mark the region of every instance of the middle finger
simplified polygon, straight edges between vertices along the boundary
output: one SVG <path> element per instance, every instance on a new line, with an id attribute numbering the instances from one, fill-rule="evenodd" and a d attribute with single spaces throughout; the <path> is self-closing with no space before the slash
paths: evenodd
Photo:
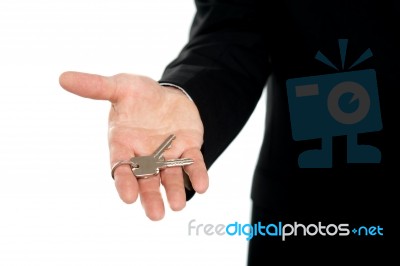
<path id="1" fill-rule="evenodd" d="M 164 204 L 162 198 L 160 190 L 160 177 L 158 174 L 157 176 L 145 178 L 138 179 L 140 198 L 143 207 L 145 211 L 147 217 L 152 220 L 155 221 L 161 220 L 164 216 L 165 212 Z"/>

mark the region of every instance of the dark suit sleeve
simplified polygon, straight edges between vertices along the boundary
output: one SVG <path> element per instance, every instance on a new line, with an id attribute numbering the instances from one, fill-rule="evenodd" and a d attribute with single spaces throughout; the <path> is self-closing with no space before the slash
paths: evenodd
<path id="1" fill-rule="evenodd" d="M 196 12 L 191 29 L 189 41 L 183 48 L 178 57 L 167 66 L 161 78 L 160 82 L 175 84 L 185 89 L 198 107 L 205 129 L 204 142 L 202 150 L 205 161 L 208 168 L 228 146 L 241 130 L 254 110 L 261 95 L 270 71 L 268 62 L 267 43 L 264 30 L 266 13 L 262 5 L 263 1 L 246 0 L 234 1 L 223 1 L 197 0 L 196 5 Z"/>

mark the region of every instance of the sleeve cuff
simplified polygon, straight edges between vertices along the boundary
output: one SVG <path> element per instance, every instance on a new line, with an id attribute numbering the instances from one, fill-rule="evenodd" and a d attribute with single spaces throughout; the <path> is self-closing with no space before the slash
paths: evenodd
<path id="1" fill-rule="evenodd" d="M 177 85 L 170 83 L 159 83 L 159 85 L 164 86 L 168 86 L 173 87 L 180 90 L 192 101 L 193 101 L 189 94 L 181 87 Z"/>

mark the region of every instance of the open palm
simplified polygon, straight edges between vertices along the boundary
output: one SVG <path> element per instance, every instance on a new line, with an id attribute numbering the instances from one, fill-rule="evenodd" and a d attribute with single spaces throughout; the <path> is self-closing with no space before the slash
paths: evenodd
<path id="1" fill-rule="evenodd" d="M 171 148 L 165 151 L 164 155 L 165 159 L 174 159 L 183 157 L 194 159 L 194 164 L 184 167 L 185 172 L 189 175 L 194 190 L 200 193 L 205 192 L 208 186 L 208 177 L 207 172 L 200 149 L 203 142 L 203 126 L 197 109 L 194 103 L 178 89 L 161 86 L 155 81 L 147 77 L 130 74 L 120 74 L 109 77 L 77 72 L 64 72 L 60 77 L 60 85 L 66 90 L 82 97 L 100 100 L 107 100 L 111 102 L 109 117 L 109 137 L 110 165 L 122 160 L 128 160 L 132 157 L 152 154 L 157 147 L 171 134 L 177 135 Z M 122 200 L 127 203 L 134 203 L 140 194 L 140 199 L 147 216 L 152 220 L 159 220 L 163 218 L 165 213 L 164 204 L 160 189 L 160 183 L 164 186 L 169 204 L 172 210 L 180 210 L 184 208 L 186 201 L 182 168 L 174 167 L 162 170 L 159 175 L 144 179 L 136 179 L 128 165 L 117 167 L 114 174 L 116 188 Z"/>

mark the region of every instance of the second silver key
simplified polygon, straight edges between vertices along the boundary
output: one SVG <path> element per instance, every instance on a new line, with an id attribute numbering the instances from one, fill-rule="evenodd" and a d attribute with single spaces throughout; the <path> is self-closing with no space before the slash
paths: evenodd
<path id="1" fill-rule="evenodd" d="M 163 156 L 163 152 L 170 147 L 172 142 L 175 138 L 175 135 L 170 135 L 156 150 L 152 155 L 148 156 L 143 156 L 135 157 L 131 158 L 131 162 L 134 166 L 132 169 L 133 174 L 138 178 L 145 178 L 151 176 L 157 175 L 161 169 L 171 167 L 175 167 L 189 165 L 193 163 L 193 160 L 189 158 L 185 158 L 172 160 L 164 160 Z"/>

